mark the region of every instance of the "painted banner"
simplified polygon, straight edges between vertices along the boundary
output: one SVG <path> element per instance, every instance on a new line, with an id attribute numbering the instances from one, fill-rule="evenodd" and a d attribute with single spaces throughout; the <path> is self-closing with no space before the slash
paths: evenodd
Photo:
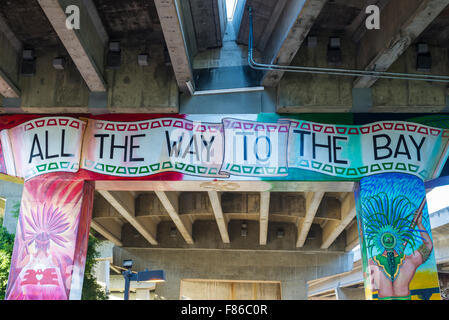
<path id="1" fill-rule="evenodd" d="M 417 177 L 408 174 L 394 173 L 385 173 L 364 178 L 360 180 L 358 189 L 355 194 L 358 226 L 365 283 L 365 291 L 367 300 L 441 300 L 438 279 L 438 274 L 426 201 L 426 193 L 423 181 Z"/>
<path id="2" fill-rule="evenodd" d="M 6 296 L 6 300 L 80 300 L 81 296 L 93 201 L 94 189 L 91 183 L 77 179 L 76 175 L 68 173 L 47 174 L 44 178 L 35 178 L 25 182 L 13 252 Z"/>
<path id="3" fill-rule="evenodd" d="M 449 130 L 401 121 L 386 121 L 358 126 L 322 124 L 308 121 L 274 117 L 274 122 L 256 121 L 250 116 L 240 119 L 223 116 L 212 116 L 202 115 L 185 118 L 157 117 L 150 120 L 125 122 L 90 119 L 83 120 L 67 117 L 48 117 L 35 119 L 0 132 L 3 158 L 0 167 L 4 166 L 7 174 L 28 179 L 45 173 L 61 171 L 68 172 L 77 172 L 79 168 L 100 174 L 117 177 L 147 177 L 168 172 L 179 172 L 185 180 L 210 179 L 246 179 L 251 180 L 266 179 L 289 180 L 358 180 L 366 176 L 388 172 L 400 172 L 414 175 L 424 180 L 428 180 L 439 175 L 448 156 Z M 205 118 L 215 122 L 203 122 Z"/>
<path id="4" fill-rule="evenodd" d="M 288 167 L 300 168 L 325 174 L 345 178 L 359 178 L 384 172 L 402 172 L 415 175 L 425 180 L 431 178 L 443 153 L 447 152 L 446 147 L 449 140 L 449 131 L 401 121 L 387 122 L 378 122 L 362 126 L 329 125 L 300 121 L 291 120 L 289 142 Z"/>
<path id="5" fill-rule="evenodd" d="M 0 134 L 6 168 L 9 175 L 21 177 L 26 180 L 39 175 L 52 172 L 71 172 L 76 173 L 79 169 L 79 162 L 81 155 L 81 144 L 85 126 L 85 122 L 78 119 L 67 117 L 46 117 L 29 121 L 25 123 L 8 130 L 2 130 Z"/>
<path id="6" fill-rule="evenodd" d="M 89 120 L 83 144 L 83 156 L 81 162 L 81 168 L 107 175 L 130 177 L 138 177 L 151 175 L 164 172 L 173 171 L 198 176 L 216 178 L 228 176 L 219 174 L 223 158 L 224 143 L 223 138 L 223 126 L 219 124 L 189 121 L 184 119 L 164 118 L 137 122 L 114 122 L 98 120 Z"/>
<path id="7" fill-rule="evenodd" d="M 289 127 L 289 123 L 266 123 L 226 118 L 223 119 L 225 140 L 224 158 L 223 160 L 222 171 L 233 175 L 266 177 L 280 177 L 288 176 L 287 154 Z"/>

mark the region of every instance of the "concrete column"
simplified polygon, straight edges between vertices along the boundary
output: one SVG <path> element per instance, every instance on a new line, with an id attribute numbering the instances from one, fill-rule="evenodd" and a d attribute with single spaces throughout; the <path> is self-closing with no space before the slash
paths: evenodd
<path id="1" fill-rule="evenodd" d="M 365 296 L 364 289 L 362 288 L 348 288 L 338 287 L 335 289 L 337 300 L 365 300 Z"/>
<path id="2" fill-rule="evenodd" d="M 424 183 L 420 178 L 408 174 L 396 173 L 387 173 L 362 178 L 355 193 L 358 223 L 365 284 L 366 299 L 403 300 L 416 300 L 441 299 L 439 290 L 437 269 L 426 201 L 426 194 Z"/>
<path id="3" fill-rule="evenodd" d="M 110 289 L 110 262 L 109 260 L 105 260 L 104 263 L 105 281 L 105 289 L 106 293 L 109 293 Z"/>
<path id="4" fill-rule="evenodd" d="M 3 223 L 3 227 L 5 227 L 9 233 L 14 234 L 16 233 L 18 219 L 23 189 L 23 184 L 14 183 L 9 181 L 0 181 L 0 197 L 5 198 L 6 202 Z"/>
<path id="5" fill-rule="evenodd" d="M 80 300 L 81 296 L 94 193 L 93 184 L 77 178 L 77 174 L 53 173 L 37 177 L 25 182 L 13 252 L 6 296 L 6 300 Z"/>
<path id="6" fill-rule="evenodd" d="M 281 299 L 284 300 L 307 300 L 307 297 L 306 290 L 303 289 L 306 287 L 306 282 L 302 280 L 296 279 L 292 279 L 294 280 L 281 281 L 281 289 L 282 295 Z"/>
<path id="7" fill-rule="evenodd" d="M 136 289 L 136 300 L 150 300 L 150 290 L 148 289 Z"/>
<path id="8" fill-rule="evenodd" d="M 3 225 L 7 230 L 10 234 L 15 234 L 16 232 L 17 225 L 19 212 L 20 208 L 21 196 L 17 197 L 7 197 L 6 199 L 5 212 L 4 218 Z"/>

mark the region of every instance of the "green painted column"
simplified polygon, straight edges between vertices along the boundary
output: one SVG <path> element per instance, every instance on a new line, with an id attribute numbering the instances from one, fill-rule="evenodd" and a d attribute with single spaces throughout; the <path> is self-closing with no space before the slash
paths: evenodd
<path id="1" fill-rule="evenodd" d="M 426 201 L 426 193 L 423 181 L 415 176 L 399 173 L 386 173 L 362 178 L 355 193 L 356 200 L 357 218 L 361 248 L 366 299 L 372 300 L 441 300 L 437 269 Z"/>

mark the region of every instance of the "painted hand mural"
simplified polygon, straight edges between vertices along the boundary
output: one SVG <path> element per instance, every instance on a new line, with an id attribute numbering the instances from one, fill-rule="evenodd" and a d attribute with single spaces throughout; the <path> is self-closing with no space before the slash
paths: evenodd
<path id="1" fill-rule="evenodd" d="M 433 293 L 438 293 L 438 285 L 429 288 L 427 283 L 436 277 L 436 265 L 434 259 L 429 259 L 433 251 L 433 246 L 431 237 L 426 204 L 425 191 L 421 181 L 411 176 L 403 174 L 386 174 L 363 179 L 361 182 L 359 216 L 362 226 L 361 235 L 362 252 L 364 256 L 365 270 L 370 282 L 369 287 L 373 296 L 381 300 L 409 300 L 414 295 L 420 298 L 430 298 Z M 424 284 L 422 280 L 423 272 L 429 274 Z M 416 277 L 420 272 L 420 276 Z"/>

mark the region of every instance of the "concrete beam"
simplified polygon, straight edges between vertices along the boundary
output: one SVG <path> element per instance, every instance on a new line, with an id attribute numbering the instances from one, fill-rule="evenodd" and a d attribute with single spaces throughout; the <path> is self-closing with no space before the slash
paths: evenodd
<path id="1" fill-rule="evenodd" d="M 211 203 L 217 224 L 223 243 L 230 243 L 229 235 L 228 230 L 228 219 L 223 215 L 223 211 L 222 211 L 220 195 L 215 191 L 208 191 L 208 193 Z"/>
<path id="2" fill-rule="evenodd" d="M 365 291 L 363 287 L 353 288 L 336 287 L 335 290 L 337 300 L 365 300 Z"/>
<path id="3" fill-rule="evenodd" d="M 177 194 L 173 192 L 156 191 L 155 193 L 163 205 L 165 209 L 170 216 L 173 221 L 181 234 L 185 240 L 189 245 L 194 243 L 192 236 L 192 221 L 190 221 L 188 217 L 181 217 L 178 213 L 179 207 Z"/>
<path id="4" fill-rule="evenodd" d="M 189 4 L 195 32 L 198 49 L 201 51 L 211 48 L 221 47 L 223 43 L 223 37 L 225 32 L 227 21 L 225 10 L 225 0 L 188 0 Z"/>
<path id="5" fill-rule="evenodd" d="M 90 17 L 92 22 L 94 25 L 100 39 L 103 44 L 103 47 L 107 45 L 109 40 L 109 36 L 105 28 L 99 15 L 96 7 L 93 1 L 91 0 L 81 0 L 84 5 Z"/>
<path id="6" fill-rule="evenodd" d="M 375 5 L 379 7 L 380 10 L 382 10 L 388 2 L 390 0 L 365 0 L 365 4 L 357 17 L 353 21 L 346 29 L 346 33 L 354 42 L 358 43 L 365 34 L 367 30 L 365 23 L 367 16 L 367 12 L 366 14 L 365 8 L 371 5 Z"/>
<path id="7" fill-rule="evenodd" d="M 329 220 L 323 228 L 321 249 L 327 249 L 351 222 L 355 218 L 356 214 L 355 201 L 353 193 L 347 195 L 341 204 L 341 220 L 337 221 L 331 221 Z"/>
<path id="8" fill-rule="evenodd" d="M 359 44 L 357 55 L 357 67 L 360 69 L 380 71 L 387 71 L 390 67 L 406 50 L 441 12 L 445 7 L 449 5 L 449 0 L 395 0 L 387 3 L 381 12 L 380 18 L 381 22 L 381 30 L 370 30 L 365 33 Z M 354 88 L 369 88 L 376 82 L 378 78 L 369 76 L 357 78 L 354 83 Z"/>
<path id="9" fill-rule="evenodd" d="M 92 228 L 99 233 L 108 240 L 118 246 L 123 246 L 123 244 L 120 239 L 120 238 L 113 234 L 105 228 L 99 223 L 92 219 L 91 224 L 91 228 Z"/>
<path id="10" fill-rule="evenodd" d="M 83 0 L 72 0 L 68 1 L 62 0 L 38 0 L 40 5 L 66 49 L 87 85 L 92 92 L 105 92 L 107 88 L 101 71 L 103 67 L 104 51 L 103 40 L 95 26 L 99 21 L 93 22 L 92 17 L 88 12 Z M 65 10 L 68 5 L 77 5 L 80 9 L 80 30 L 70 29 L 66 28 L 66 17 Z"/>
<path id="11" fill-rule="evenodd" d="M 104 197 L 100 196 L 95 198 L 92 214 L 92 226 L 94 230 L 95 230 L 111 241 L 117 245 L 121 244 L 122 228 L 124 222 L 122 216 Z"/>
<path id="12" fill-rule="evenodd" d="M 0 13 L 0 43 L 2 50 L 1 49 L 0 66 L 0 95 L 6 98 L 20 98 L 20 90 L 14 83 L 11 77 L 17 78 L 18 74 L 18 59 L 22 46 L 21 42 L 17 38 L 7 24 L 3 16 Z"/>
<path id="13" fill-rule="evenodd" d="M 350 251 L 358 245 L 359 245 L 359 237 L 357 220 L 354 220 L 352 224 L 349 225 L 346 229 L 346 246 L 345 251 L 349 252 Z"/>
<path id="14" fill-rule="evenodd" d="M 284 65 L 290 65 L 290 64 L 304 41 L 325 4 L 328 0 L 296 0 L 290 2 L 285 6 L 283 14 L 281 15 L 277 29 L 273 33 L 266 49 L 267 54 L 265 55 L 264 60 L 269 63 Z M 268 71 L 265 75 L 262 82 L 265 87 L 276 87 L 283 76 L 283 72 L 277 71 Z"/>
<path id="15" fill-rule="evenodd" d="M 132 225 L 151 245 L 157 245 L 158 243 L 156 239 L 156 226 L 151 226 L 145 225 L 138 220 L 135 215 L 135 200 L 133 196 L 130 192 L 120 192 L 100 190 L 98 192 Z"/>
<path id="16" fill-rule="evenodd" d="M 309 281 L 308 286 L 308 298 L 319 295 L 339 287 L 343 287 L 363 283 L 362 267 L 359 265 L 354 267 L 351 271 L 338 274 L 332 276 L 326 277 L 320 279 Z"/>
<path id="17" fill-rule="evenodd" d="M 287 0 L 278 0 L 275 6 L 267 25 L 265 27 L 263 33 L 260 38 L 257 44 L 257 47 L 262 53 L 265 48 L 276 26 L 279 21 L 279 18 L 283 12 L 285 6 L 287 2 Z"/>
<path id="18" fill-rule="evenodd" d="M 156 7 L 166 43 L 177 82 L 180 90 L 186 93 L 190 91 L 187 86 L 187 82 L 192 81 L 193 75 L 189 58 L 186 42 L 184 38 L 181 21 L 178 14 L 176 2 L 175 0 L 155 0 L 154 2 Z"/>
<path id="19" fill-rule="evenodd" d="M 268 227 L 269 216 L 270 198 L 270 192 L 266 191 L 260 193 L 260 215 L 259 220 L 260 226 L 259 241 L 260 245 L 266 245 L 267 243 Z"/>
<path id="20" fill-rule="evenodd" d="M 96 181 L 96 190 L 103 190 L 126 191 L 137 190 L 142 191 L 167 191 L 190 192 L 198 191 L 200 192 L 212 190 L 219 191 L 250 192 L 259 192 L 263 191 L 280 192 L 309 192 L 318 191 L 333 192 L 337 191 L 344 192 L 352 192 L 354 189 L 354 182 L 348 181 L 256 181 L 188 181 L 131 181 L 110 181 L 105 180 L 101 181 Z"/>
<path id="21" fill-rule="evenodd" d="M 5 73 L 0 69 L 0 93 L 3 97 L 8 98 L 19 98 L 20 96 L 20 90 L 13 83 Z"/>
<path id="22" fill-rule="evenodd" d="M 308 192 L 305 197 L 306 201 L 306 214 L 303 221 L 299 224 L 298 229 L 298 233 L 296 247 L 302 247 L 304 244 L 308 233 L 312 224 L 321 202 L 324 196 L 325 192 Z"/>
<path id="23" fill-rule="evenodd" d="M 209 190 L 212 194 L 216 192 L 220 201 L 220 209 L 216 212 L 222 212 L 227 221 L 234 219 L 241 220 L 251 220 L 258 221 L 260 217 L 260 192 L 222 192 Z M 306 216 L 305 198 L 302 192 L 270 192 L 270 221 L 289 222 L 297 224 L 298 220 L 302 219 Z M 189 216 L 193 222 L 199 219 L 215 219 L 214 211 L 208 191 L 204 192 L 192 191 L 179 192 L 177 213 L 181 216 Z M 149 218 L 155 219 L 159 218 L 163 219 L 169 215 L 166 210 L 158 198 L 155 193 L 142 193 L 136 199 L 136 217 Z M 315 215 L 315 220 L 341 220 L 340 200 L 332 197 L 325 197 L 318 209 Z M 119 214 L 103 209 L 102 211 L 94 212 L 94 217 L 107 217 L 116 216 Z"/>

